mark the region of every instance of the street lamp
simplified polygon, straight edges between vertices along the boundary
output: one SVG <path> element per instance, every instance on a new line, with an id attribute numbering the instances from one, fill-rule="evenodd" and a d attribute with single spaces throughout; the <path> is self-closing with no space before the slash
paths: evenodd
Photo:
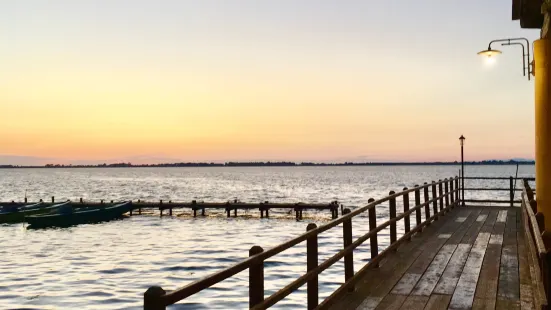
<path id="1" fill-rule="evenodd" d="M 461 152 L 461 190 L 462 202 L 462 206 L 465 206 L 464 187 L 464 144 L 465 138 L 462 134 L 459 139 L 460 140 Z"/>
<path id="2" fill-rule="evenodd" d="M 533 71 L 531 59 L 530 54 L 530 44 L 527 38 L 512 38 L 506 39 L 493 40 L 488 44 L 488 49 L 477 53 L 479 55 L 490 58 L 495 57 L 503 52 L 491 48 L 492 43 L 503 42 L 501 46 L 519 45 L 522 47 L 523 73 L 524 76 L 528 75 L 528 80 L 531 80 L 530 76 L 534 73 Z"/>

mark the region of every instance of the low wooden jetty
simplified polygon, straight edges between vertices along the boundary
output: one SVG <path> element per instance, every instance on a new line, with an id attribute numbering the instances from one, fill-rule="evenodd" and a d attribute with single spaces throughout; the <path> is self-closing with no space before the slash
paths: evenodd
<path id="1" fill-rule="evenodd" d="M 160 216 L 168 215 L 172 216 L 175 209 L 188 209 L 193 212 L 193 216 L 197 217 L 199 211 L 201 216 L 206 216 L 207 209 L 218 210 L 223 210 L 229 218 L 233 212 L 234 217 L 238 217 L 238 210 L 246 211 L 257 210 L 259 211 L 260 218 L 270 218 L 270 210 L 283 210 L 289 213 L 294 212 L 296 220 L 302 220 L 304 211 L 329 211 L 332 219 L 338 218 L 340 209 L 341 215 L 345 207 L 336 201 L 328 203 L 271 203 L 267 201 L 259 203 L 249 203 L 241 202 L 237 200 L 225 202 L 198 202 L 194 200 L 190 202 L 177 202 L 160 200 L 157 202 L 149 202 L 138 200 L 133 202 L 133 209 L 130 211 L 130 215 L 141 215 L 143 210 L 159 210 Z M 84 207 L 95 207 L 104 205 L 109 202 L 102 200 L 99 202 L 88 202 L 80 198 L 78 205 Z M 10 202 L 0 203 L 0 205 L 22 205 L 28 203 L 25 199 L 25 203 L 17 202 Z M 50 204 L 55 202 L 55 197 L 52 196 Z M 115 203 L 112 199 L 109 203 Z"/>
<path id="2" fill-rule="evenodd" d="M 149 288 L 144 294 L 144 309 L 164 309 L 245 270 L 249 271 L 249 308 L 264 309 L 271 307 L 302 286 L 306 285 L 305 305 L 309 309 L 547 309 L 551 291 L 551 256 L 541 237 L 543 221 L 528 180 L 523 181 L 520 206 L 516 206 L 515 189 L 507 188 L 512 194 L 506 206 L 470 206 L 465 204 L 464 191 L 458 177 L 435 182 L 428 183 L 398 192 L 391 191 L 388 196 L 378 200 L 370 199 L 367 205 L 354 210 L 344 209 L 344 215 L 321 226 L 310 222 L 304 234 L 265 251 L 259 244 L 249 250 L 249 258 L 227 268 L 176 290 L 168 291 L 156 286 Z M 288 249 L 306 242 L 306 273 L 269 296 L 264 295 L 264 261 Z M 340 260 L 344 260 L 343 284 L 328 297 L 320 301 L 318 281 L 319 274 Z M 318 235 L 338 226 L 342 227 L 343 249 L 321 263 L 318 257 Z M 365 243 L 369 247 L 372 259 L 358 271 L 354 271 L 354 250 Z M 353 240 L 353 219 L 366 214 L 368 218 L 369 231 Z M 384 228 L 390 231 L 390 243 L 380 252 L 378 236 Z M 388 210 L 388 220 L 377 224 L 377 214 L 382 207 Z M 398 239 L 397 224 L 400 220 L 403 224 L 403 233 Z"/>
<path id="3" fill-rule="evenodd" d="M 192 202 L 186 203 L 177 203 L 170 201 L 164 204 L 162 200 L 158 204 L 152 203 L 148 203 L 137 201 L 136 208 L 158 208 L 162 217 L 165 210 L 168 210 L 168 215 L 173 215 L 173 209 L 189 209 L 193 211 L 193 216 L 196 217 L 199 210 L 201 216 L 206 216 L 206 209 L 220 210 L 224 210 L 227 216 L 230 217 L 232 212 L 235 218 L 238 214 L 238 210 L 258 210 L 261 218 L 269 218 L 270 210 L 277 209 L 295 212 L 295 217 L 299 220 L 303 218 L 303 212 L 308 210 L 325 211 L 330 211 L 333 219 L 338 217 L 339 213 L 339 207 L 342 211 L 344 207 L 336 201 L 326 204 L 298 203 L 271 203 L 267 201 L 260 203 L 246 203 L 235 200 L 226 202 L 218 203 L 198 202 L 194 200 Z"/>

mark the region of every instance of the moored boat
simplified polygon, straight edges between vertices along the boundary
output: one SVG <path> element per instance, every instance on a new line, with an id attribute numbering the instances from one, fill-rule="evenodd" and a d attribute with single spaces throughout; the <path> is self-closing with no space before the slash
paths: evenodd
<path id="1" fill-rule="evenodd" d="M 79 208 L 77 203 L 73 205 L 69 204 L 59 208 L 53 213 L 38 215 L 33 215 L 25 217 L 25 220 L 30 224 L 28 228 L 61 227 L 67 227 L 81 224 L 105 222 L 123 217 L 123 215 L 131 210 L 132 206 L 132 202 L 125 202 L 109 206 L 100 206 L 92 208 Z"/>
<path id="2" fill-rule="evenodd" d="M 41 214 L 50 212 L 57 209 L 66 203 L 53 205 L 40 202 L 35 204 L 25 205 L 16 205 L 18 204 L 10 205 L 6 205 L 0 208 L 0 224 L 5 223 L 17 223 L 25 221 L 26 216 Z"/>

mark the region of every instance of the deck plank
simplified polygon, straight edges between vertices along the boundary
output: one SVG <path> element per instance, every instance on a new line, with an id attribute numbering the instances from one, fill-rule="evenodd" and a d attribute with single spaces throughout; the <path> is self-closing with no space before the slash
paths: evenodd
<path id="1" fill-rule="evenodd" d="M 411 253 L 405 255 L 397 265 L 393 267 L 393 271 L 388 281 L 381 283 L 377 288 L 372 291 L 372 296 L 384 296 L 390 292 L 406 272 L 410 274 L 417 274 L 421 275 L 426 269 L 438 252 L 448 239 L 441 238 L 436 234 L 430 237 L 427 241 L 423 243 L 416 248 L 416 252 L 412 258 Z M 441 224 L 445 223 L 448 225 L 443 225 L 441 233 L 454 233 L 458 227 L 466 223 L 455 223 L 457 222 L 449 223 L 445 221 L 446 217 L 441 217 L 438 222 Z M 476 217 L 473 214 L 472 217 Z"/>
<path id="2" fill-rule="evenodd" d="M 517 234 L 516 219 L 516 213 L 512 210 L 508 212 L 506 222 L 501 257 L 498 291 L 497 296 L 502 299 L 507 299 L 516 301 L 520 301 L 520 291 L 519 272 Z"/>
<path id="3" fill-rule="evenodd" d="M 424 309 L 427 310 L 436 310 L 447 309 L 448 306 L 452 296 L 450 295 L 432 294 Z"/>
<path id="4" fill-rule="evenodd" d="M 524 310 L 530 310 L 535 309 L 533 295 L 532 290 L 532 286 L 529 284 L 520 284 L 520 295 L 521 309 Z"/>
<path id="5" fill-rule="evenodd" d="M 400 246 L 396 252 L 381 261 L 380 267 L 371 269 L 359 282 L 354 292 L 347 294 L 331 307 L 334 309 L 353 309 L 357 307 L 360 309 L 374 309 L 392 289 L 415 260 L 422 253 L 425 246 L 434 246 L 436 241 L 442 243 L 446 239 L 439 239 L 437 235 L 445 233 L 450 233 L 457 229 L 458 226 L 466 223 L 450 223 L 443 219 L 454 219 L 456 216 L 471 217 L 472 210 L 466 209 L 453 209 L 447 216 L 425 228 L 422 233 L 414 235 L 411 242 L 407 242 Z M 385 281 L 373 281 L 373 279 L 385 279 Z"/>
<path id="6" fill-rule="evenodd" d="M 491 234 L 487 232 L 480 232 L 477 237 L 472 248 L 464 268 L 458 282 L 450 303 L 449 309 L 471 309 L 473 304 L 477 284 L 480 272 L 490 236 Z"/>
<path id="7" fill-rule="evenodd" d="M 469 229 L 459 243 L 468 244 L 473 244 L 475 241 L 477 237 L 480 230 L 484 224 L 484 222 L 475 222 Z M 481 214 L 488 214 L 489 212 L 488 210 L 484 210 L 479 213 Z"/>
<path id="8" fill-rule="evenodd" d="M 347 294 L 330 308 L 335 309 L 474 309 L 535 309 L 530 283 L 532 276 L 523 232 L 520 232 L 518 209 L 467 207 L 455 209 L 426 228 L 422 233 L 414 235 L 411 242 L 407 242 L 400 246 L 395 253 L 389 253 L 388 257 L 381 261 L 379 268 L 370 269 L 358 283 L 355 291 Z"/>
<path id="9" fill-rule="evenodd" d="M 498 297 L 498 298 L 496 301 L 496 309 L 501 310 L 501 309 L 514 310 L 520 310 L 520 301 L 511 300 L 509 299 L 505 299 Z"/>
<path id="10" fill-rule="evenodd" d="M 427 296 L 431 295 L 446 267 L 449 261 L 456 249 L 458 245 L 449 244 L 451 245 L 444 245 L 435 257 L 411 293 L 412 295 Z"/>
<path id="11" fill-rule="evenodd" d="M 497 218 L 497 222 L 505 223 L 506 222 L 507 214 L 508 211 L 506 210 L 501 210 L 501 212 L 500 210 Z"/>
<path id="12" fill-rule="evenodd" d="M 429 296 L 419 296 L 412 295 L 408 296 L 400 309 L 407 310 L 423 310 L 429 299 Z"/>
<path id="13" fill-rule="evenodd" d="M 409 295 L 421 277 L 421 274 L 406 273 L 402 277 L 398 283 L 393 289 L 391 293 L 393 294 L 400 295 Z"/>
<path id="14" fill-rule="evenodd" d="M 442 276 L 438 282 L 434 291 L 435 294 L 446 294 L 451 295 L 454 291 L 470 252 L 471 246 L 470 244 L 459 244 L 456 250 L 450 260 Z"/>
<path id="15" fill-rule="evenodd" d="M 492 229 L 492 233 L 487 247 L 475 294 L 476 308 L 474 304 L 472 308 L 487 309 L 491 309 L 495 308 L 495 300 L 497 295 L 497 291 L 499 276 L 499 269 L 503 236 L 505 226 L 503 223 L 496 220 Z M 481 307 L 480 303 L 481 301 L 485 302 Z"/>
<path id="16" fill-rule="evenodd" d="M 376 310 L 396 310 L 400 309 L 400 308 L 407 297 L 406 295 L 399 295 L 389 294 L 377 305 Z"/>
<path id="17" fill-rule="evenodd" d="M 496 305 L 496 299 L 494 298 L 489 299 L 477 298 L 475 296 L 475 300 L 474 300 L 472 309 L 475 310 L 494 310 Z"/>

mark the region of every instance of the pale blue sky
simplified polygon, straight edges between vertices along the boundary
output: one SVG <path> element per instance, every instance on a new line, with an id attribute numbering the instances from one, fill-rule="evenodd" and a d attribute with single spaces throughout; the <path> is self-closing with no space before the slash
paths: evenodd
<path id="1" fill-rule="evenodd" d="M 121 158 L 148 155 L 190 160 L 245 160 L 256 159 L 327 160 L 358 157 L 379 160 L 455 160 L 457 155 L 457 136 L 466 135 L 472 159 L 524 157 L 533 157 L 533 87 L 521 73 L 521 53 L 519 47 L 506 47 L 495 65 L 487 66 L 477 54 L 492 39 L 523 36 L 533 40 L 539 36 L 539 30 L 520 30 L 519 22 L 511 21 L 511 1 L 485 0 L 361 1 L 291 0 L 110 1 L 0 1 L 0 116 L 17 115 L 0 123 L 0 154 L 57 158 L 68 160 Z M 153 130 L 146 131 L 139 120 L 147 121 Z M 133 132 L 141 138 L 126 142 Z M 114 124 L 123 119 L 124 129 Z M 76 135 L 54 139 L 69 132 Z"/>

